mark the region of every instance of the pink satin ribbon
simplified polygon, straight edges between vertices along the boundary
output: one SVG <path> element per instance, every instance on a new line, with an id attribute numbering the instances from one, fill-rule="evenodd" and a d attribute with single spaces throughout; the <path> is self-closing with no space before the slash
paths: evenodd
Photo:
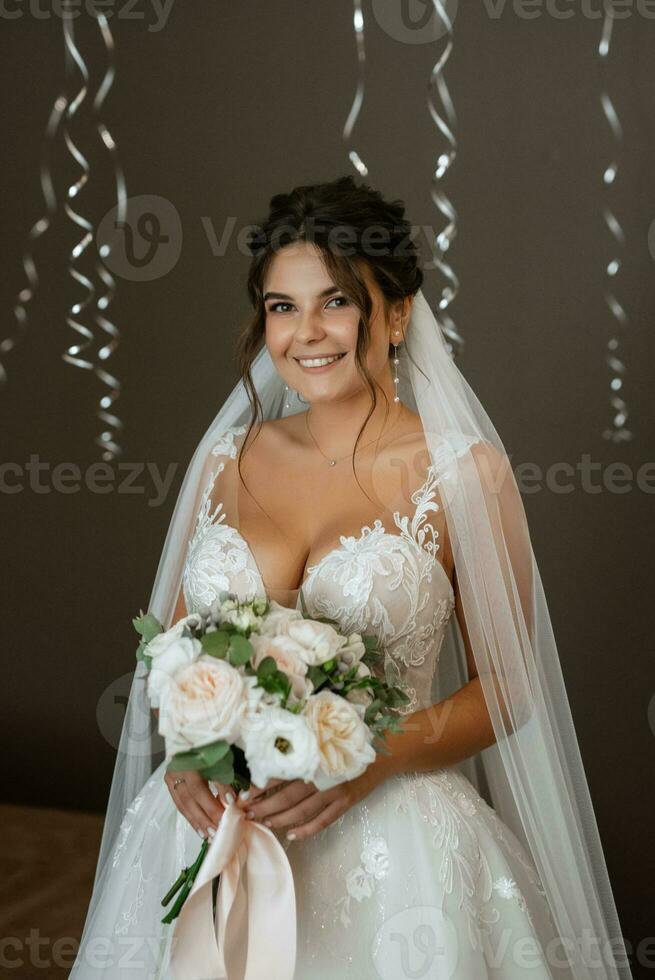
<path id="1" fill-rule="evenodd" d="M 296 911 L 293 875 L 284 849 L 272 831 L 257 821 L 246 819 L 244 811 L 234 802 L 226 808 L 219 822 L 218 829 L 206 853 L 193 886 L 175 922 L 171 953 L 171 972 L 176 980 L 293 980 L 296 956 Z M 221 876 L 218 889 L 215 922 L 212 909 L 212 881 L 220 872 Z"/>

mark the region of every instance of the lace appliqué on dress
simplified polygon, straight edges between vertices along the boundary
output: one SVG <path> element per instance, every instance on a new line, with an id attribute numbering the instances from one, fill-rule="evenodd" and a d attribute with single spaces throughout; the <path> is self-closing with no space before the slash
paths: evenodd
<path id="1" fill-rule="evenodd" d="M 351 923 L 350 912 L 351 900 L 361 901 L 372 896 L 375 890 L 376 882 L 386 877 L 389 872 L 389 849 L 384 837 L 373 837 L 363 848 L 360 854 L 360 863 L 350 870 L 346 875 L 346 894 L 337 903 L 341 923 L 347 928 Z"/>
<path id="2" fill-rule="evenodd" d="M 261 580 L 248 546 L 236 529 L 227 524 L 222 501 L 218 502 L 212 511 L 212 495 L 217 478 L 226 466 L 222 460 L 210 474 L 202 497 L 193 534 L 190 540 L 182 580 L 185 601 L 188 611 L 207 611 L 221 591 L 237 591 L 245 597 L 252 597 L 262 593 Z M 236 459 L 237 451 L 235 437 L 246 431 L 246 426 L 229 428 L 211 450 L 212 456 Z"/>

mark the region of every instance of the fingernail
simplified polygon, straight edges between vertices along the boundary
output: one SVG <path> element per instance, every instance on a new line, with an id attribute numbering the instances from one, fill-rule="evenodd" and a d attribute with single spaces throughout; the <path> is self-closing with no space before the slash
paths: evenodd
<path id="1" fill-rule="evenodd" d="M 205 832 L 200 829 L 197 829 L 197 832 L 200 837 L 204 839 L 206 835 L 205 836 Z"/>
<path id="2" fill-rule="evenodd" d="M 272 824 L 271 820 L 267 819 L 264 822 L 265 826 L 270 828 L 272 825 Z"/>
<path id="3" fill-rule="evenodd" d="M 235 798 L 233 794 L 229 792 L 230 793 L 227 793 L 225 798 L 227 802 L 228 806 L 234 803 Z"/>
<path id="4" fill-rule="evenodd" d="M 293 832 L 289 832 L 286 836 L 288 840 L 295 840 L 296 838 L 296 834 Z"/>
<path id="5" fill-rule="evenodd" d="M 253 819 L 255 816 L 255 812 L 252 810 L 248 810 L 246 813 L 246 818 L 249 819 Z"/>
<path id="6" fill-rule="evenodd" d="M 250 790 L 244 790 L 239 793 L 239 798 L 244 801 L 248 799 L 250 795 Z"/>
<path id="7" fill-rule="evenodd" d="M 209 837 L 213 839 L 216 833 L 216 829 L 212 827 L 209 827 L 207 832 Z"/>

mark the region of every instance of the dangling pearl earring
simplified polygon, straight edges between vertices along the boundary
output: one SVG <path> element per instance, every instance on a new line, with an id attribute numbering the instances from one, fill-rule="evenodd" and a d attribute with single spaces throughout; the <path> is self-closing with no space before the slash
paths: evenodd
<path id="1" fill-rule="evenodd" d="M 393 342 L 394 354 L 393 360 L 394 372 L 393 382 L 395 387 L 394 403 L 399 403 L 400 399 L 398 393 L 398 388 L 400 381 L 398 375 L 398 367 L 399 363 L 398 352 L 398 346 L 395 341 Z M 400 331 L 394 331 L 394 336 L 400 336 Z"/>
<path id="2" fill-rule="evenodd" d="M 289 392 L 290 392 L 288 385 L 285 385 L 285 410 L 290 411 L 291 409 L 290 396 Z"/>

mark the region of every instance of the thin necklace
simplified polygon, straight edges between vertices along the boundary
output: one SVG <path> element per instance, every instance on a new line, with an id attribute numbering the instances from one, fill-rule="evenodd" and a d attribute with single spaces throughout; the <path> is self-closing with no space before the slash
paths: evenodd
<path id="1" fill-rule="evenodd" d="M 375 439 L 358 448 L 354 453 L 350 453 L 340 457 L 333 458 L 326 455 L 323 451 L 312 433 L 309 423 L 309 409 L 305 414 L 305 421 L 307 430 L 318 451 L 327 461 L 330 466 L 333 467 L 339 462 L 345 459 L 350 458 L 362 451 L 369 446 L 379 441 L 381 434 Z M 395 423 L 396 419 L 390 428 L 392 428 Z"/>

